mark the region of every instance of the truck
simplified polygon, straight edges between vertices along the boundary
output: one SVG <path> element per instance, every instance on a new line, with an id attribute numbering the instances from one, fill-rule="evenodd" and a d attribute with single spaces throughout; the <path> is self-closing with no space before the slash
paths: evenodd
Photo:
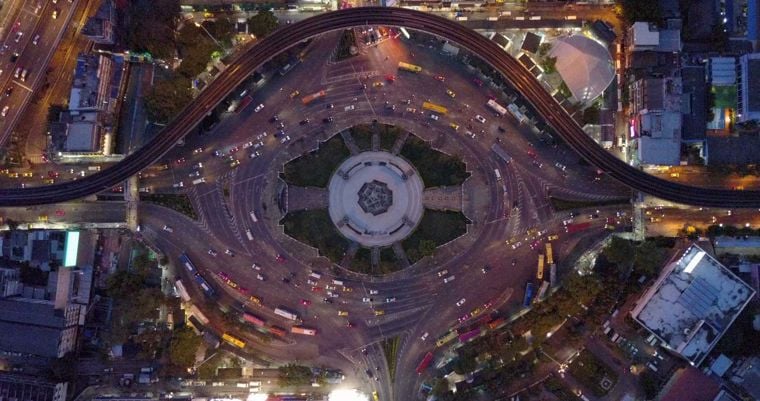
<path id="1" fill-rule="evenodd" d="M 585 222 L 583 223 L 569 224 L 565 226 L 565 231 L 568 233 L 575 233 L 583 231 L 587 229 L 591 226 L 591 222 Z"/>
<path id="2" fill-rule="evenodd" d="M 502 177 L 501 176 L 499 169 L 494 169 L 494 173 L 497 181 L 500 181 Z"/>
<path id="3" fill-rule="evenodd" d="M 266 325 L 265 321 L 262 319 L 252 314 L 245 312 L 247 313 L 243 313 L 243 319 L 247 322 L 255 326 L 260 327 L 265 327 Z"/>
<path id="4" fill-rule="evenodd" d="M 248 95 L 248 96 L 243 97 L 237 106 L 235 110 L 235 112 L 239 113 L 249 105 L 251 104 L 253 100 L 252 96 Z"/>
<path id="5" fill-rule="evenodd" d="M 321 98 L 325 96 L 326 92 L 323 90 L 321 90 L 317 92 L 306 96 L 302 98 L 302 102 L 305 106 L 309 104 L 313 101 Z"/>
<path id="6" fill-rule="evenodd" d="M 453 340 L 458 337 L 457 336 L 457 332 L 453 331 L 450 331 L 438 339 L 436 343 L 436 346 L 440 347 Z"/>
<path id="7" fill-rule="evenodd" d="M 293 321 L 301 321 L 300 317 L 295 313 L 288 310 L 282 307 L 279 307 L 275 308 L 274 313 L 277 315 Z"/>
<path id="8" fill-rule="evenodd" d="M 505 115 L 507 113 L 507 109 L 499 104 L 494 100 L 493 99 L 489 99 L 487 103 L 487 106 L 495 112 L 501 116 Z"/>
<path id="9" fill-rule="evenodd" d="M 246 343 L 240 339 L 227 333 L 223 333 L 222 340 L 236 347 L 241 349 L 245 348 Z"/>
<path id="10" fill-rule="evenodd" d="M 205 183 L 205 179 L 203 176 L 192 181 L 193 186 L 194 185 L 197 185 L 203 183 Z"/>
<path id="11" fill-rule="evenodd" d="M 426 370 L 432 361 L 433 360 L 433 356 L 432 352 L 427 352 L 420 363 L 416 369 L 416 374 L 420 375 Z"/>

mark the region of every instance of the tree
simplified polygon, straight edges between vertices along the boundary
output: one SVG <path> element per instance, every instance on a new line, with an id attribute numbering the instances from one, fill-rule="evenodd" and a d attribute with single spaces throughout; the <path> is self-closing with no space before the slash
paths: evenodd
<path id="1" fill-rule="evenodd" d="M 659 270 L 664 254 L 663 250 L 657 247 L 655 243 L 651 241 L 645 241 L 637 247 L 634 262 L 634 268 L 636 272 L 647 275 L 651 275 L 656 273 Z"/>
<path id="2" fill-rule="evenodd" d="M 428 256 L 432 255 L 433 254 L 436 247 L 436 243 L 434 241 L 425 239 L 427 240 L 421 240 L 419 243 L 419 255 L 421 255 L 421 257 Z"/>
<path id="3" fill-rule="evenodd" d="M 52 360 L 50 367 L 50 378 L 57 382 L 69 382 L 76 379 L 77 371 L 77 356 L 72 352 L 68 352 L 63 357 Z"/>
<path id="4" fill-rule="evenodd" d="M 599 105 L 595 103 L 595 104 L 583 110 L 582 120 L 584 124 L 598 124 L 600 121 L 600 110 Z"/>
<path id="5" fill-rule="evenodd" d="M 662 19 L 660 5 L 658 0 L 622 0 L 622 15 L 628 25 L 632 25 L 635 22 L 647 22 L 660 23 Z"/>
<path id="6" fill-rule="evenodd" d="M 282 366 L 278 368 L 278 384 L 283 387 L 290 386 L 296 386 L 307 385 L 311 383 L 312 375 L 311 369 L 307 367 L 294 364 L 287 364 L 289 365 Z"/>
<path id="7" fill-rule="evenodd" d="M 544 72 L 544 73 L 549 74 L 556 72 L 556 65 L 557 57 L 544 57 L 541 61 L 541 66 Z"/>
<path id="8" fill-rule="evenodd" d="M 610 242 L 603 251 L 603 253 L 607 260 L 612 263 L 625 266 L 629 266 L 633 259 L 635 249 L 631 241 L 615 236 L 613 236 Z"/>
<path id="9" fill-rule="evenodd" d="M 219 18 L 215 20 L 205 20 L 202 24 L 213 37 L 218 41 L 229 47 L 232 45 L 232 40 L 236 33 L 235 24 L 228 18 Z"/>
<path id="10" fill-rule="evenodd" d="M 174 331 L 169 348 L 169 358 L 172 364 L 185 369 L 193 366 L 195 360 L 195 356 L 202 340 L 188 327 L 184 327 Z"/>
<path id="11" fill-rule="evenodd" d="M 277 17 L 269 10 L 262 10 L 248 20 L 249 32 L 260 39 L 266 36 L 278 27 L 278 22 Z"/>
<path id="12" fill-rule="evenodd" d="M 177 72 L 187 78 L 192 79 L 205 70 L 211 57 L 212 52 L 218 47 L 215 44 L 202 29 L 192 24 L 186 24 L 180 32 L 178 39 L 178 44 L 180 55 L 182 61 Z"/>
<path id="13" fill-rule="evenodd" d="M 130 3 L 125 12 L 124 19 L 124 34 L 128 47 L 132 50 L 138 52 L 147 52 L 157 58 L 169 58 L 175 53 L 174 32 L 180 11 L 179 0 L 135 0 Z"/>
<path id="14" fill-rule="evenodd" d="M 146 110 L 150 120 L 160 123 L 167 123 L 183 108 L 193 99 L 190 90 L 190 80 L 182 78 L 176 78 L 174 79 L 159 81 L 144 98 Z"/>
<path id="15" fill-rule="evenodd" d="M 448 381 L 444 378 L 436 378 L 433 385 L 431 386 L 432 388 L 431 394 L 434 396 L 439 397 L 445 393 L 449 392 L 449 385 Z"/>

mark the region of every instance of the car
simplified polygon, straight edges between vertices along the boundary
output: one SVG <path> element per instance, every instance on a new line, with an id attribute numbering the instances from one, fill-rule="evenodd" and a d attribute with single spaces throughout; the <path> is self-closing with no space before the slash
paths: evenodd
<path id="1" fill-rule="evenodd" d="M 17 67 L 14 72 L 14 78 L 18 79 L 20 76 L 22 71 L 22 67 Z"/>
<path id="2" fill-rule="evenodd" d="M 254 110 L 254 112 L 258 113 L 260 111 L 264 108 L 264 105 L 263 104 L 259 104 Z"/>
<path id="3" fill-rule="evenodd" d="M 53 19 L 57 19 L 58 16 L 60 11 L 59 9 L 54 9 L 52 13 L 52 17 Z"/>
<path id="4" fill-rule="evenodd" d="M 571 224 L 573 223 L 573 219 L 571 218 L 572 219 L 567 219 L 562 221 L 562 224 L 566 226 L 566 225 Z"/>
<path id="5" fill-rule="evenodd" d="M 443 280 L 444 283 L 448 283 L 454 281 L 455 277 L 456 276 L 452 275 L 447 277 Z"/>
<path id="6" fill-rule="evenodd" d="M 490 267 L 489 266 L 485 266 L 481 268 L 481 272 L 484 274 L 488 273 L 490 271 Z"/>
<path id="7" fill-rule="evenodd" d="M 448 270 L 441 270 L 443 271 L 439 271 L 437 274 L 438 277 L 442 277 L 448 274 Z"/>
<path id="8" fill-rule="evenodd" d="M 349 321 L 346 326 L 348 328 L 354 328 L 355 326 L 355 324 Z"/>
<path id="9" fill-rule="evenodd" d="M 276 257 L 276 261 L 279 263 L 285 263 L 287 260 L 283 255 L 279 254 L 277 254 Z"/>
<path id="10" fill-rule="evenodd" d="M 194 171 L 189 174 L 189 177 L 198 177 L 200 176 L 200 172 L 198 171 Z"/>
<path id="11" fill-rule="evenodd" d="M 233 159 L 230 164 L 230 168 L 236 168 L 238 165 L 239 167 L 240 161 L 237 159 Z"/>
<path id="12" fill-rule="evenodd" d="M 372 87 L 379 88 L 384 86 L 384 83 L 382 82 L 374 82 Z"/>
<path id="13" fill-rule="evenodd" d="M 39 43 L 40 35 L 38 34 L 36 34 L 33 39 L 32 42 L 33 45 L 37 45 Z"/>
<path id="14" fill-rule="evenodd" d="M 333 122 L 334 120 L 332 116 L 324 118 L 323 119 L 323 123 L 327 124 Z"/>
<path id="15" fill-rule="evenodd" d="M 208 249 L 207 253 L 212 256 L 215 257 L 219 254 L 214 250 L 212 249 Z"/>
<path id="16" fill-rule="evenodd" d="M 270 119 L 269 121 L 270 123 L 274 123 L 278 121 L 279 121 L 279 119 L 278 115 L 273 115 Z"/>
<path id="17" fill-rule="evenodd" d="M 348 312 L 346 311 L 339 310 L 338 312 L 338 316 L 348 316 Z"/>
<path id="18" fill-rule="evenodd" d="M 559 238 L 557 234 L 552 234 L 547 237 L 547 241 L 553 241 L 558 239 Z"/>
<path id="19" fill-rule="evenodd" d="M 256 278 L 261 281 L 265 281 L 265 277 L 262 275 L 261 274 L 257 274 Z"/>
<path id="20" fill-rule="evenodd" d="M 472 132 L 468 130 L 466 132 L 465 130 L 465 135 L 471 137 L 472 139 L 476 139 L 476 134 L 475 134 Z"/>
<path id="21" fill-rule="evenodd" d="M 5 95 L 6 97 L 10 96 L 13 92 L 14 88 L 14 86 L 9 86 L 5 91 Z"/>
<path id="22" fill-rule="evenodd" d="M 299 126 L 300 124 L 301 126 L 309 124 L 310 120 L 308 118 L 306 119 L 302 120 L 299 122 Z"/>
<path id="23" fill-rule="evenodd" d="M 459 127 L 459 125 L 455 123 L 451 122 L 453 123 L 450 123 L 449 125 L 453 130 L 457 131 Z"/>
<path id="24" fill-rule="evenodd" d="M 456 306 L 461 307 L 466 301 L 466 299 L 465 298 L 461 298 L 460 300 L 456 302 Z"/>
<path id="25" fill-rule="evenodd" d="M 3 107 L 2 112 L 0 112 L 0 116 L 4 117 L 8 114 L 10 107 L 7 105 Z"/>
<path id="26" fill-rule="evenodd" d="M 330 109 L 334 108 L 334 104 L 332 103 L 330 103 L 326 105 L 327 110 L 328 109 Z"/>
<path id="27" fill-rule="evenodd" d="M 369 292 L 370 295 L 375 295 L 379 293 L 377 292 L 379 291 L 370 289 Z"/>
<path id="28" fill-rule="evenodd" d="M 467 313 L 459 318 L 458 317 L 458 322 L 461 323 L 465 322 L 466 321 L 471 317 L 470 313 Z"/>
<path id="29" fill-rule="evenodd" d="M 350 287 L 345 287 L 345 285 L 342 289 L 343 292 L 351 292 L 354 290 Z"/>
<path id="30" fill-rule="evenodd" d="M 446 89 L 446 94 L 452 98 L 453 98 L 457 95 L 450 89 Z"/>
<path id="31" fill-rule="evenodd" d="M 389 303 L 396 302 L 396 297 L 387 297 L 385 300 L 386 303 Z"/>
<path id="32" fill-rule="evenodd" d="M 13 52 L 11 57 L 10 59 L 11 63 L 15 63 L 18 59 L 20 55 L 18 52 Z"/>
<path id="33" fill-rule="evenodd" d="M 235 255 L 233 251 L 229 249 L 226 249 L 224 253 L 232 257 L 236 256 Z"/>
<path id="34" fill-rule="evenodd" d="M 523 245 L 521 241 L 516 242 L 518 243 L 512 244 L 512 249 L 516 249 L 522 246 Z"/>
<path id="35" fill-rule="evenodd" d="M 430 119 L 437 121 L 439 120 L 439 116 L 434 114 L 430 114 Z"/>
<path id="36" fill-rule="evenodd" d="M 20 78 L 22 82 L 25 82 L 28 76 L 29 72 L 29 70 L 24 68 L 21 74 Z"/>
<path id="37" fill-rule="evenodd" d="M 285 143 L 289 141 L 290 141 L 291 138 L 287 135 L 283 136 L 280 140 L 280 142 L 284 144 Z"/>
<path id="38" fill-rule="evenodd" d="M 441 82 L 444 82 L 445 81 L 445 77 L 441 75 L 436 75 L 435 74 L 434 79 L 439 81 Z"/>
<path id="39" fill-rule="evenodd" d="M 483 123 L 487 122 L 486 121 L 486 119 L 482 116 L 480 115 L 476 115 L 475 118 L 478 122 Z"/>
<path id="40" fill-rule="evenodd" d="M 564 165 L 558 162 L 556 162 L 555 165 L 558 169 L 564 172 L 564 170 L 565 172 L 567 167 Z"/>
<path id="41" fill-rule="evenodd" d="M 369 303 L 373 301 L 372 298 L 364 297 L 362 298 L 362 302 Z"/>
<path id="42" fill-rule="evenodd" d="M 18 43 L 23 35 L 23 32 L 20 31 L 16 33 L 14 40 L 17 44 Z"/>
<path id="43" fill-rule="evenodd" d="M 351 104 L 353 105 L 349 105 L 344 108 L 344 111 L 351 111 L 355 110 L 355 105 Z"/>
<path id="44" fill-rule="evenodd" d="M 164 225 L 162 229 L 165 231 L 170 232 L 170 233 L 173 232 L 173 228 L 167 225 Z"/>
<path id="45" fill-rule="evenodd" d="M 253 158 L 252 159 L 260 156 L 261 154 L 261 152 L 259 151 L 253 151 L 249 156 L 249 158 Z"/>
<path id="46" fill-rule="evenodd" d="M 382 310 L 375 310 L 374 312 L 375 316 L 381 316 L 385 314 L 386 313 Z"/>
<path id="47" fill-rule="evenodd" d="M 264 147 L 264 145 L 263 141 L 259 140 L 258 142 L 254 142 L 253 145 L 253 149 L 258 149 Z"/>
<path id="48" fill-rule="evenodd" d="M 430 333 L 426 332 L 420 337 L 421 341 L 425 341 L 428 338 L 429 334 Z"/>
<path id="49" fill-rule="evenodd" d="M 292 92 L 291 91 L 290 95 L 289 95 L 291 99 L 298 97 L 300 95 L 300 91 L 296 90 Z"/>
<path id="50" fill-rule="evenodd" d="M 311 305 L 311 301 L 304 299 L 301 300 L 301 305 L 305 306 L 309 306 Z"/>

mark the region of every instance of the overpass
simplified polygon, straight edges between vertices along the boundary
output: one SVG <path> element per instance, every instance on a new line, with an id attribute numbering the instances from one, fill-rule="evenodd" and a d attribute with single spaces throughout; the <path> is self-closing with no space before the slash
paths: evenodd
<path id="1" fill-rule="evenodd" d="M 536 110 L 567 144 L 590 163 L 631 188 L 672 202 L 710 207 L 733 208 L 760 208 L 760 190 L 740 191 L 703 188 L 672 182 L 652 176 L 628 165 L 597 145 L 557 103 L 543 88 L 541 84 L 516 60 L 504 52 L 494 43 L 477 33 L 450 20 L 418 11 L 396 8 L 367 7 L 342 10 L 318 15 L 298 23 L 284 26 L 239 54 L 219 76 L 158 135 L 137 152 L 128 156 L 111 168 L 94 175 L 72 182 L 22 189 L 0 189 L 0 206 L 21 206 L 53 203 L 80 198 L 105 190 L 130 177 L 162 157 L 207 114 L 262 64 L 284 50 L 306 39 L 325 32 L 363 25 L 380 25 L 404 27 L 428 32 L 458 43 L 480 57 L 505 76 L 506 80 L 530 102 Z"/>

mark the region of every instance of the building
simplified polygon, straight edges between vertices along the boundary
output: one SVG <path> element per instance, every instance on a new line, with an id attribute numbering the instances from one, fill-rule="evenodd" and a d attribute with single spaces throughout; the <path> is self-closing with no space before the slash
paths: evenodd
<path id="1" fill-rule="evenodd" d="M 714 401 L 720 392 L 720 383 L 713 378 L 706 375 L 694 367 L 687 367 L 677 370 L 666 383 L 658 395 L 655 399 L 657 401 Z"/>
<path id="2" fill-rule="evenodd" d="M 576 101 L 583 102 L 589 102 L 599 97 L 615 78 L 615 71 L 609 51 L 599 43 L 583 35 L 572 35 L 558 38 L 554 41 L 549 55 L 556 58 L 556 69 L 569 89 Z"/>
<path id="3" fill-rule="evenodd" d="M 21 290 L 20 279 L 20 269 L 0 268 L 0 298 L 3 298 L 20 294 Z"/>
<path id="4" fill-rule="evenodd" d="M 663 269 L 655 283 L 640 298 L 631 313 L 632 318 L 661 340 L 663 345 L 695 366 L 699 365 L 740 313 L 754 296 L 755 291 L 697 245 L 693 244 L 684 251 L 672 259 Z"/>
<path id="5" fill-rule="evenodd" d="M 95 15 L 89 18 L 82 29 L 81 33 L 96 44 L 107 45 L 114 45 L 114 32 L 115 8 L 112 0 L 107 0 L 102 2 L 102 3 Z"/>
<path id="6" fill-rule="evenodd" d="M 53 302 L 21 298 L 0 299 L 0 334 L 0 350 L 35 355 L 48 358 L 58 358 L 75 349 L 77 344 L 78 327 L 84 316 L 84 310 L 78 305 L 69 305 L 62 309 L 55 309 Z"/>
<path id="7" fill-rule="evenodd" d="M 74 77 L 69 99 L 69 110 L 73 116 L 85 111 L 99 111 L 106 110 L 109 102 L 109 85 L 113 64 L 110 58 L 100 54 L 80 54 L 78 58 L 74 73 Z"/>
<path id="8" fill-rule="evenodd" d="M 645 22 L 636 22 L 629 28 L 628 35 L 628 52 L 642 51 L 677 52 L 681 51 L 680 29 L 666 29 L 660 30 L 653 24 Z"/>
<path id="9" fill-rule="evenodd" d="M 739 59 L 739 69 L 737 77 L 737 84 L 738 94 L 737 99 L 738 103 L 737 112 L 738 121 L 760 120 L 760 53 L 743 54 Z"/>
<path id="10" fill-rule="evenodd" d="M 533 54 L 537 54 L 540 45 L 543 37 L 531 32 L 527 32 L 523 41 L 521 48 L 521 50 L 532 53 Z"/>
<path id="11" fill-rule="evenodd" d="M 631 129 L 633 138 L 638 138 L 638 159 L 641 164 L 656 165 L 680 165 L 682 119 L 682 110 L 681 106 L 682 96 L 681 79 L 677 77 L 655 78 L 650 77 L 635 81 L 631 86 L 631 112 L 633 113 Z"/>
<path id="12" fill-rule="evenodd" d="M 64 401 L 67 399 L 68 383 L 56 383 L 47 381 L 39 378 L 6 373 L 0 372 L 0 399 L 5 400 L 44 401 Z"/>

